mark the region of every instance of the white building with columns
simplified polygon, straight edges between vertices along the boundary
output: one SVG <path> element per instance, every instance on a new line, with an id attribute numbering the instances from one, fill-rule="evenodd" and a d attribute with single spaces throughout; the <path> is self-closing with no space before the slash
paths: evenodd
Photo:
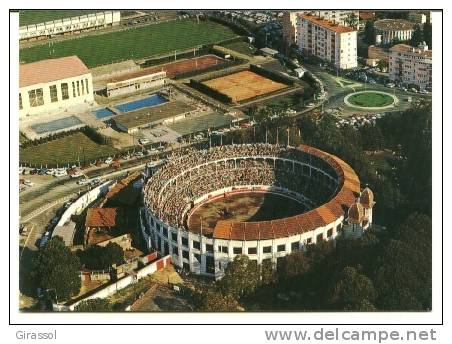
<path id="1" fill-rule="evenodd" d="M 411 39 L 412 34 L 415 24 L 413 22 L 401 19 L 383 19 L 381 20 L 375 21 L 374 25 L 376 37 L 376 44 L 387 44 L 391 43 L 395 40 L 402 42 L 407 41 Z"/>
<path id="2" fill-rule="evenodd" d="M 19 69 L 19 118 L 38 115 L 56 111 L 63 111 L 68 108 L 75 105 L 94 103 L 93 93 L 92 76 L 89 70 L 81 60 L 76 56 L 69 56 L 60 58 L 44 60 L 26 64 L 20 64 Z"/>

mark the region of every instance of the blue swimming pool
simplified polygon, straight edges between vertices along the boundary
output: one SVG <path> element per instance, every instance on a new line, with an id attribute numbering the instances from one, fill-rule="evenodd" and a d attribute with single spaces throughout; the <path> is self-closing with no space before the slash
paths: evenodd
<path id="1" fill-rule="evenodd" d="M 115 108 L 122 112 L 128 112 L 136 110 L 142 108 L 146 107 L 150 107 L 165 103 L 167 102 L 167 100 L 161 96 L 157 94 L 154 94 L 150 96 L 142 99 L 130 102 L 121 104 L 115 106 Z"/>
<path id="2" fill-rule="evenodd" d="M 68 117 L 56 120 L 49 122 L 41 123 L 33 125 L 31 127 L 37 134 L 41 134 L 45 133 L 64 129 L 72 127 L 83 123 L 80 119 L 74 116 L 70 116 Z"/>
<path id="3" fill-rule="evenodd" d="M 101 119 L 115 115 L 115 113 L 114 112 L 107 108 L 104 108 L 97 110 L 93 112 L 93 114 L 97 119 Z"/>

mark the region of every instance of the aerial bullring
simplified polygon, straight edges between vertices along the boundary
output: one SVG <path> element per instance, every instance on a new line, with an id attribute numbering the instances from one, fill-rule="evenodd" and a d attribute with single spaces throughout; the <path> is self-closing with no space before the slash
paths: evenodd
<path id="1" fill-rule="evenodd" d="M 194 273 L 221 278 L 228 263 L 238 254 L 246 254 L 258 264 L 267 263 L 277 264 L 281 258 L 292 252 L 323 240 L 333 240 L 346 226 L 366 229 L 372 221 L 373 193 L 367 188 L 362 191 L 359 178 L 348 164 L 335 156 L 309 146 L 302 145 L 296 148 L 279 145 L 261 144 L 243 144 L 216 147 L 205 150 L 193 150 L 174 156 L 153 175 L 149 179 L 143 191 L 144 205 L 140 218 L 143 233 L 148 245 L 165 254 L 171 254 L 173 263 Z"/>

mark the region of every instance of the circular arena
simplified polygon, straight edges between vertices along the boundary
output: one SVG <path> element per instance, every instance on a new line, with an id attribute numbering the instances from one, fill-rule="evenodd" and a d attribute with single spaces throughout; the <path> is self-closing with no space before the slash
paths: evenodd
<path id="1" fill-rule="evenodd" d="M 193 150 L 174 156 L 149 178 L 143 190 L 144 207 L 141 212 L 140 220 L 143 234 L 149 248 L 153 248 L 165 255 L 171 255 L 173 264 L 197 274 L 209 275 L 218 279 L 222 277 L 226 266 L 237 254 L 245 254 L 258 264 L 269 263 L 275 265 L 287 254 L 323 240 L 333 240 L 347 228 L 365 230 L 372 222 L 373 192 L 367 188 L 361 191 L 360 181 L 350 166 L 337 157 L 312 147 L 302 145 L 297 148 L 270 144 L 242 144 L 216 147 L 205 150 Z"/>

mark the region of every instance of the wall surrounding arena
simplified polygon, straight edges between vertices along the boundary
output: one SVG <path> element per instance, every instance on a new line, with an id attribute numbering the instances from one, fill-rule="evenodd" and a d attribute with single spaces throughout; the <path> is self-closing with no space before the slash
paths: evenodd
<path id="1" fill-rule="evenodd" d="M 229 240 L 209 238 L 199 234 L 192 233 L 187 230 L 170 226 L 162 221 L 148 209 L 143 210 L 145 220 L 141 222 L 143 235 L 147 240 L 148 248 L 153 248 L 165 254 L 171 255 L 172 263 L 182 268 L 186 268 L 197 274 L 212 276 L 217 279 L 221 278 L 228 263 L 238 254 L 246 254 L 250 259 L 255 261 L 259 264 L 266 260 L 270 260 L 273 264 L 277 264 L 278 259 L 288 255 L 293 251 L 302 249 L 309 244 L 315 244 L 321 235 L 322 240 L 331 240 L 335 239 L 344 219 L 343 215 L 324 227 L 319 227 L 312 231 L 287 237 L 274 239 L 249 241 Z M 213 258 L 214 266 L 209 268 L 208 258 Z M 241 249 L 241 253 L 234 253 L 234 248 Z M 255 254 L 248 253 L 250 248 L 256 250 Z M 227 247 L 227 253 L 223 252 L 222 247 Z M 265 251 L 270 247 L 270 252 Z"/>

